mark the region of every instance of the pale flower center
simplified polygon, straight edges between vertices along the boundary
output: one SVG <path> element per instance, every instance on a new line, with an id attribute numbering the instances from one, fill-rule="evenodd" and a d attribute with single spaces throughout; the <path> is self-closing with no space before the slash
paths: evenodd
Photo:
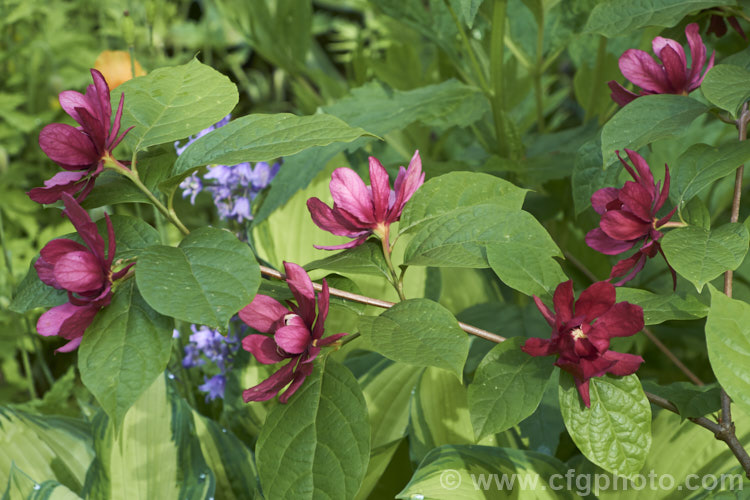
<path id="1" fill-rule="evenodd" d="M 580 327 L 578 327 L 571 331 L 570 333 L 573 340 L 578 340 L 587 338 L 583 331 Z"/>

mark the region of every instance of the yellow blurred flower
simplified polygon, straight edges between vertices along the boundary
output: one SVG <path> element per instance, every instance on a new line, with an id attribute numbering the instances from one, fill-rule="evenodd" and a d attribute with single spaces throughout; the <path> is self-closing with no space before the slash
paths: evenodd
<path id="1" fill-rule="evenodd" d="M 93 67 L 102 73 L 110 88 L 113 89 L 133 77 L 129 52 L 125 51 L 103 51 L 97 58 Z M 135 76 L 144 76 L 146 73 L 136 59 L 135 64 Z"/>

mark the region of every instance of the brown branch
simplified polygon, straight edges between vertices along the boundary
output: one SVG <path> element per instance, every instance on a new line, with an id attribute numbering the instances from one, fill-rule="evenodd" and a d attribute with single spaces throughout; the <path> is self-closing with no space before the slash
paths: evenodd
<path id="1" fill-rule="evenodd" d="M 393 302 L 385 301 L 333 288 L 329 288 L 329 293 L 334 296 L 359 303 L 387 309 L 395 305 Z M 459 327 L 467 333 L 496 343 L 500 343 L 506 340 L 504 337 L 476 327 L 460 322 L 458 322 Z M 281 280 L 285 280 L 285 276 L 281 273 L 271 268 L 264 266 L 260 266 L 261 273 L 266 276 Z M 313 283 L 314 290 L 320 291 L 322 288 L 321 284 Z"/>

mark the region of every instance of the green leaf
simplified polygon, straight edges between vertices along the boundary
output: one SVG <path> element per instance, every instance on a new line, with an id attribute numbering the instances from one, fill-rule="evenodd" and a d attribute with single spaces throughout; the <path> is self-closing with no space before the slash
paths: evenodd
<path id="1" fill-rule="evenodd" d="M 577 153 L 571 178 L 571 186 L 576 216 L 591 207 L 591 197 L 595 191 L 604 187 L 610 187 L 617 183 L 620 173 L 620 169 L 603 167 L 603 161 L 601 143 L 601 137 L 581 145 Z"/>
<path id="2" fill-rule="evenodd" d="M 588 459 L 611 473 L 626 476 L 632 476 L 640 471 L 651 447 L 651 407 L 635 374 L 624 377 L 595 377 L 590 379 L 590 409 L 584 406 L 571 374 L 561 371 L 559 390 L 560 407 L 567 430 L 576 446 Z"/>
<path id="3" fill-rule="evenodd" d="M 696 289 L 700 292 L 705 284 L 726 271 L 737 269 L 741 264 L 748 249 L 750 238 L 747 228 L 742 223 L 730 223 L 709 231 L 701 227 L 691 226 L 670 230 L 661 241 L 661 245 L 668 262 L 672 265 L 676 272 L 687 279 L 695 285 Z"/>
<path id="4" fill-rule="evenodd" d="M 395 130 L 401 130 L 418 121 L 441 131 L 454 126 L 467 126 L 482 118 L 489 108 L 486 98 L 479 89 L 452 79 L 438 84 L 430 85 L 407 91 L 394 90 L 376 81 L 352 90 L 351 94 L 322 109 L 324 113 L 338 117 L 353 127 L 360 127 L 378 136 L 382 137 Z M 256 222 L 260 222 L 285 203 L 300 189 L 308 185 L 336 155 L 346 150 L 352 151 L 362 147 L 369 139 L 363 138 L 352 144 L 336 144 L 313 148 L 285 159 L 284 164 L 271 186 L 268 195 L 255 218 Z"/>
<path id="5" fill-rule="evenodd" d="M 184 138 L 197 133 L 215 123 L 232 111 L 238 101 L 237 87 L 225 76 L 194 59 L 185 65 L 156 69 L 148 75 L 129 80 L 112 92 L 113 107 L 117 105 L 121 93 L 125 94 L 122 122 L 122 130 L 131 126 L 135 126 L 126 136 L 124 140 L 132 149 L 139 150 L 155 145 L 169 142 Z"/>
<path id="6" fill-rule="evenodd" d="M 702 303 L 693 295 L 687 295 L 684 299 L 676 294 L 660 295 L 644 290 L 621 287 L 617 287 L 617 302 L 627 301 L 643 308 L 645 325 L 659 324 L 671 320 L 689 320 L 705 317 L 708 313 L 708 306 Z"/>
<path id="7" fill-rule="evenodd" d="M 258 288 L 260 281 L 259 267 L 250 248 L 227 231 L 206 227 L 194 231 L 186 237 L 177 248 L 164 246 L 153 246 L 145 250 L 139 258 L 136 268 L 136 280 L 145 300 L 158 312 L 188 322 L 226 330 L 229 320 L 243 307 L 251 302 Z"/>
<path id="8" fill-rule="evenodd" d="M 475 17 L 481 4 L 482 4 L 483 0 L 449 0 L 452 7 L 461 21 L 471 28 L 474 22 Z"/>
<path id="9" fill-rule="evenodd" d="M 742 301 L 730 298 L 709 285 L 711 296 L 711 305 L 705 326 L 708 354 L 711 366 L 718 381 L 735 403 L 750 415 L 750 335 L 750 305 Z"/>
<path id="10" fill-rule="evenodd" d="M 410 299 L 396 304 L 376 318 L 370 331 L 365 335 L 375 350 L 389 359 L 417 366 L 433 366 L 451 371 L 461 380 L 464 365 L 468 354 L 470 341 L 467 334 L 458 326 L 458 322 L 450 312 L 438 303 L 425 299 Z"/>
<path id="11" fill-rule="evenodd" d="M 666 386 L 662 386 L 650 381 L 643 381 L 643 388 L 647 391 L 662 397 L 670 401 L 678 408 L 681 419 L 702 417 L 710 413 L 719 411 L 721 407 L 721 403 L 720 399 L 721 389 L 716 383 L 702 386 L 698 386 L 689 382 L 676 382 Z"/>
<path id="12" fill-rule="evenodd" d="M 409 500 L 418 498 L 433 499 L 470 500 L 484 498 L 508 498 L 508 491 L 522 491 L 520 498 L 528 498 L 556 500 L 562 498 L 574 498 L 573 492 L 563 488 L 557 491 L 549 487 L 553 478 L 563 476 L 568 467 L 557 459 L 551 456 L 535 452 L 505 448 L 469 445 L 458 446 L 446 445 L 432 450 L 423 460 L 411 480 L 395 498 Z"/>
<path id="13" fill-rule="evenodd" d="M 533 357 L 520 350 L 526 338 L 514 337 L 494 347 L 484 358 L 478 367 L 474 379 L 468 389 L 468 398 L 472 424 L 477 438 L 504 431 L 516 425 L 535 411 L 541 400 L 553 368 L 553 360 L 548 357 Z"/>
<path id="14" fill-rule="evenodd" d="M 529 233 L 527 241 L 514 241 L 508 244 L 492 245 L 487 248 L 487 260 L 492 269 L 505 284 L 529 296 L 538 296 L 551 295 L 557 286 L 568 279 L 562 270 L 559 263 L 552 257 L 562 256 L 559 249 L 545 229 L 537 223 L 528 227 Z"/>
<path id="15" fill-rule="evenodd" d="M 212 419 L 205 417 L 193 409 L 192 414 L 196 434 L 200 442 L 200 447 L 208 467 L 213 471 L 216 481 L 216 492 L 218 497 L 233 500 L 261 498 L 258 488 L 258 478 L 252 453 L 241 440 L 230 431 L 224 429 Z"/>
<path id="16" fill-rule="evenodd" d="M 501 178 L 482 173 L 462 172 L 452 172 L 431 179 L 419 188 L 405 206 L 399 222 L 399 233 L 413 231 L 422 225 L 440 216 L 460 208 L 486 204 L 492 204 L 508 210 L 521 210 L 527 190 L 520 188 Z"/>
<path id="17" fill-rule="evenodd" d="M 598 33 L 610 38 L 651 26 L 666 27 L 671 27 L 677 24 L 688 14 L 712 7 L 724 5 L 736 5 L 735 0 L 643 0 L 636 2 L 623 2 L 619 0 L 607 0 L 594 7 L 585 28 L 586 33 Z"/>
<path id="18" fill-rule="evenodd" d="M 661 95 L 648 95 L 636 99 L 623 108 L 603 126 L 601 138 L 602 143 L 601 148 L 605 167 L 617 161 L 616 150 L 620 151 L 624 157 L 624 148 L 637 150 L 657 140 L 677 136 L 696 118 L 708 110 L 705 105 L 694 99 L 685 96 L 665 94 Z"/>
<path id="19" fill-rule="evenodd" d="M 738 113 L 743 103 L 750 99 L 750 71 L 744 68 L 727 64 L 721 64 L 714 67 L 707 73 L 701 86 L 701 90 L 706 99 L 716 106 L 731 113 L 734 118 L 738 118 Z"/>
<path id="20" fill-rule="evenodd" d="M 166 375 L 162 374 L 150 384 L 126 414 L 121 425 L 116 428 L 113 422 L 102 412 L 98 413 L 93 420 L 93 432 L 96 457 L 87 475 L 83 495 L 85 499 L 100 500 L 148 500 L 152 499 L 169 500 L 208 500 L 214 497 L 215 483 L 213 474 L 204 461 L 197 438 L 190 407 L 176 393 L 176 389 L 168 383 Z"/>
<path id="21" fill-rule="evenodd" d="M 674 166 L 670 168 L 671 178 L 670 198 L 679 206 L 694 197 L 713 184 L 717 180 L 735 172 L 738 167 L 750 159 L 750 143 L 742 141 L 720 147 L 714 147 L 703 144 L 696 144 L 692 146 L 676 160 Z"/>
<path id="22" fill-rule="evenodd" d="M 2 448 L 0 455 L 0 485 L 8 484 L 10 471 L 14 465 L 38 481 L 54 480 L 79 493 L 85 481 L 87 470 L 94 456 L 89 425 L 81 420 L 64 417 L 35 415 L 6 407 L 0 407 L 0 441 Z"/>
<path id="23" fill-rule="evenodd" d="M 266 498 L 283 499 L 322 497 L 329 498 L 353 498 L 359 488 L 366 471 L 370 450 L 370 431 L 365 400 L 355 379 L 349 370 L 333 361 L 329 360 L 316 366 L 314 371 L 286 404 L 273 407 L 260 433 L 256 447 L 257 465 L 263 493 Z"/>
<path id="24" fill-rule="evenodd" d="M 547 284 L 555 278 L 554 261 L 540 270 L 541 276 L 533 269 L 520 271 L 511 267 L 517 264 L 532 265 L 534 261 L 541 262 L 555 255 L 561 255 L 548 233 L 532 215 L 525 211 L 507 210 L 493 204 L 483 204 L 458 208 L 438 217 L 423 225 L 411 240 L 405 251 L 404 262 L 408 265 L 421 265 L 441 267 L 463 267 L 484 268 L 490 266 L 487 255 L 489 247 L 499 253 L 507 253 L 516 262 L 507 264 L 495 259 L 493 270 L 510 286 L 531 289 L 541 286 L 539 282 Z M 523 284 L 530 271 L 536 280 L 536 284 Z M 537 255 L 531 256 L 521 256 L 531 251 Z"/>
<path id="25" fill-rule="evenodd" d="M 9 477 L 5 491 L 0 499 L 5 500 L 80 500 L 79 496 L 65 486 L 58 482 L 53 480 L 38 482 L 21 470 L 13 463 L 10 468 Z"/>
<path id="26" fill-rule="evenodd" d="M 166 368 L 171 352 L 173 323 L 172 319 L 158 314 L 142 298 L 132 279 L 121 285 L 114 294 L 110 304 L 98 312 L 92 324 L 87 328 L 78 351 L 78 364 L 82 381 L 93 394 L 118 427 L 128 409 Z"/>
<path id="27" fill-rule="evenodd" d="M 199 166 L 210 164 L 221 164 L 232 165 L 244 162 L 268 161 L 277 158 L 291 155 L 315 146 L 324 146 L 336 142 L 350 142 L 364 135 L 373 135 L 361 128 L 351 126 L 335 116 L 324 114 L 317 114 L 309 116 L 300 116 L 284 113 L 275 114 L 253 114 L 242 117 L 200 138 L 190 145 L 179 157 L 174 167 L 173 175 L 179 175 Z"/>
<path id="28" fill-rule="evenodd" d="M 448 371 L 429 366 L 421 375 L 409 408 L 410 413 L 409 432 L 410 455 L 415 462 L 419 462 L 434 448 L 448 444 L 474 444 L 478 442 L 472 425 L 466 387 Z M 490 436 L 480 444 L 496 445 L 495 436 Z"/>
<path id="29" fill-rule="evenodd" d="M 370 239 L 363 244 L 356 247 L 339 252 L 329 257 L 311 262 L 304 266 L 307 271 L 318 269 L 357 274 L 367 274 L 382 275 L 390 280 L 390 272 L 384 258 L 383 253 L 382 245 L 376 241 Z"/>

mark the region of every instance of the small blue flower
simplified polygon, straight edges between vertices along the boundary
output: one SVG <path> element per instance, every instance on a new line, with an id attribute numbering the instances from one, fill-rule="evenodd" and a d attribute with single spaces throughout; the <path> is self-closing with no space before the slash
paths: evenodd
<path id="1" fill-rule="evenodd" d="M 208 378 L 204 375 L 204 384 L 198 386 L 199 391 L 206 393 L 206 402 L 219 398 L 223 399 L 224 395 L 226 380 L 225 376 L 221 374 Z"/>
<path id="2" fill-rule="evenodd" d="M 184 349 L 185 353 L 182 363 L 183 367 L 187 369 L 205 364 L 205 360 L 200 357 L 202 351 L 193 344 L 187 344 Z"/>
<path id="3" fill-rule="evenodd" d="M 190 203 L 194 205 L 196 196 L 200 193 L 203 187 L 201 180 L 197 173 L 198 172 L 193 172 L 190 176 L 186 178 L 181 182 L 179 186 L 183 191 L 183 198 L 190 196 Z"/>

